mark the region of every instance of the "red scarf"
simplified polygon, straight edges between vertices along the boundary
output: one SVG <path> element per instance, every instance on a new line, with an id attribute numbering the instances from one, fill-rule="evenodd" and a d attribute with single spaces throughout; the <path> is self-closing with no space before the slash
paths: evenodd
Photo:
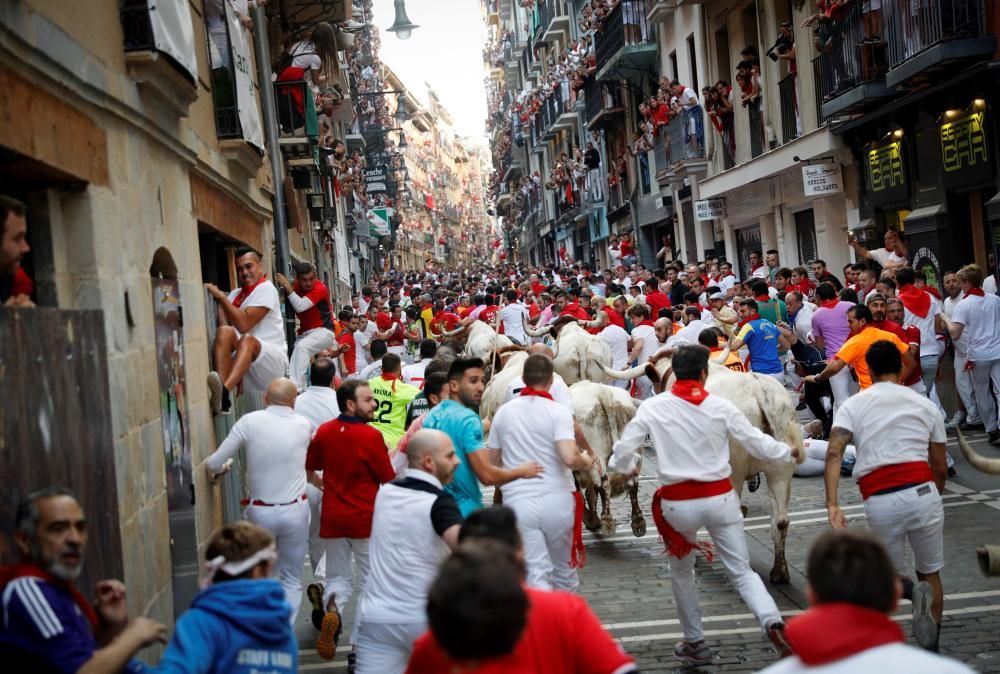
<path id="1" fill-rule="evenodd" d="M 655 327 L 654 322 L 650 319 L 646 319 L 642 321 L 635 327 L 644 326 L 648 326 L 656 328 Z"/>
<path id="2" fill-rule="evenodd" d="M 809 667 L 820 666 L 841 660 L 876 647 L 906 641 L 900 626 L 883 613 L 857 605 L 839 602 L 813 606 L 804 613 L 789 620 L 785 630 L 788 641 L 796 655 Z"/>
<path id="3" fill-rule="evenodd" d="M 770 301 L 770 297 L 769 293 L 764 295 L 754 295 L 754 297 L 755 301 L 759 302 L 763 302 L 765 303 Z"/>
<path id="4" fill-rule="evenodd" d="M 755 312 L 746 318 L 740 321 L 737 326 L 737 330 L 741 329 L 748 323 L 752 321 L 761 319 L 759 313 Z"/>
<path id="5" fill-rule="evenodd" d="M 552 395 L 547 391 L 537 389 L 530 387 L 526 387 L 520 390 L 519 396 L 534 396 L 544 398 L 550 400 L 554 400 Z"/>
<path id="6" fill-rule="evenodd" d="M 393 392 L 396 393 L 396 383 L 400 378 L 400 374 L 394 373 L 385 373 L 383 372 L 381 376 L 383 380 L 391 382 L 391 387 Z"/>
<path id="7" fill-rule="evenodd" d="M 251 286 L 247 287 L 241 287 L 240 292 L 232 302 L 235 307 L 239 308 L 242 304 L 257 287 L 267 280 L 266 274 L 264 274 L 258 281 Z"/>
<path id="8" fill-rule="evenodd" d="M 587 561 L 587 555 L 585 546 L 583 541 L 582 524 L 584 508 L 584 504 L 582 492 L 577 488 L 575 496 L 574 522 L 570 566 L 573 568 L 583 568 Z"/>
<path id="9" fill-rule="evenodd" d="M 837 297 L 832 299 L 819 302 L 819 308 L 824 308 L 831 309 L 836 307 L 840 300 Z"/>
<path id="10" fill-rule="evenodd" d="M 697 406 L 701 404 L 708 396 L 709 392 L 705 390 L 701 382 L 693 380 L 677 380 L 671 387 L 672 394 Z"/>
<path id="11" fill-rule="evenodd" d="M 929 312 L 931 304 L 931 295 L 917 288 L 912 283 L 899 287 L 898 295 L 906 309 L 917 316 L 923 318 L 927 316 Z"/>
<path id="12" fill-rule="evenodd" d="M 95 632 L 99 626 L 98 616 L 94 608 L 73 583 L 61 579 L 33 563 L 23 563 L 0 567 L 0 592 L 10 583 L 17 578 L 28 577 L 39 578 L 65 592 L 71 596 Z"/>
<path id="13" fill-rule="evenodd" d="M 678 558 L 683 558 L 696 549 L 701 551 L 710 562 L 714 559 L 712 544 L 707 542 L 691 542 L 670 525 L 662 513 L 661 500 L 690 500 L 725 494 L 732 490 L 732 484 L 728 478 L 711 482 L 702 482 L 690 480 L 670 485 L 661 486 L 654 494 L 652 505 L 652 512 L 655 525 L 665 545 L 665 553 Z"/>
<path id="14" fill-rule="evenodd" d="M 984 297 L 986 292 L 981 288 L 972 288 L 965 294 L 968 296 L 975 296 Z"/>

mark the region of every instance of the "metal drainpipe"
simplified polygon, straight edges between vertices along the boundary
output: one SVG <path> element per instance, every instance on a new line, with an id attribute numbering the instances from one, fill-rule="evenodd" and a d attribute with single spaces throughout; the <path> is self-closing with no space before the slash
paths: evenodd
<path id="1" fill-rule="evenodd" d="M 273 217 L 275 248 L 277 271 L 290 276 L 290 258 L 284 192 L 284 166 L 278 138 L 278 127 L 275 112 L 276 108 L 271 80 L 270 57 L 267 29 L 268 21 L 264 6 L 256 4 L 254 11 L 254 45 L 261 99 L 266 148 L 269 155 L 274 185 L 273 208 Z M 286 301 L 284 316 L 286 339 L 290 349 L 295 341 L 295 312 Z"/>

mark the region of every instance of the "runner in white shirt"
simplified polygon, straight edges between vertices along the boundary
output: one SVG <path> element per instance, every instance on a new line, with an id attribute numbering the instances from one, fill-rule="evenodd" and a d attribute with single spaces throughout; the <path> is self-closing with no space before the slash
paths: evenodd
<path id="1" fill-rule="evenodd" d="M 953 339 L 954 353 L 954 371 L 955 385 L 964 410 L 958 410 L 952 420 L 947 423 L 945 427 L 960 426 L 964 429 L 970 426 L 982 425 L 976 405 L 971 371 L 966 369 L 968 358 L 968 335 L 963 334 L 957 339 Z M 946 272 L 942 278 L 942 285 L 946 295 L 943 304 L 943 312 L 946 317 L 953 319 L 955 310 L 958 305 L 965 297 L 959 280 L 955 272 Z"/>
<path id="2" fill-rule="evenodd" d="M 945 449 L 946 438 L 943 416 L 934 403 L 899 383 L 903 360 L 896 346 L 887 342 L 875 342 L 864 355 L 874 384 L 844 402 L 835 415 L 829 441 L 825 477 L 828 518 L 833 528 L 845 528 L 846 519 L 838 504 L 840 465 L 846 444 L 853 441 L 858 455 L 853 471 L 863 497 L 868 526 L 886 545 L 889 555 L 901 577 L 906 566 L 905 541 L 911 545 L 917 577 L 922 582 L 911 590 L 914 609 L 913 630 L 918 642 L 926 648 L 936 647 L 943 608 L 943 591 L 939 574 L 944 562 L 943 536 L 944 514 L 941 496 L 947 476 Z"/>
<path id="3" fill-rule="evenodd" d="M 499 317 L 502 322 L 504 335 L 519 345 L 525 345 L 527 341 L 523 328 L 523 324 L 529 317 L 529 312 L 526 306 L 517 300 L 517 291 L 513 289 L 508 289 L 505 294 L 506 304 L 499 312 Z"/>
<path id="4" fill-rule="evenodd" d="M 957 274 L 966 298 L 958 304 L 951 320 L 945 318 L 950 336 L 954 339 L 968 336 L 968 361 L 975 364 L 971 370 L 977 409 L 988 433 L 988 443 L 1000 446 L 1000 353 L 1000 297 L 985 293 L 982 289 L 982 272 L 977 265 L 969 265 L 959 270 Z"/>
<path id="5" fill-rule="evenodd" d="M 420 361 L 409 365 L 405 365 L 402 369 L 402 378 L 405 383 L 414 385 L 422 389 L 427 365 L 432 361 L 436 354 L 437 346 L 437 342 L 432 339 L 425 339 L 421 341 L 419 353 Z"/>
<path id="6" fill-rule="evenodd" d="M 703 330 L 708 327 L 701 318 L 701 312 L 695 307 L 685 307 L 683 314 L 683 319 L 684 327 L 677 331 L 672 337 L 668 338 L 667 343 L 670 346 L 681 343 L 694 344 L 698 344 L 698 337 Z"/>
<path id="7" fill-rule="evenodd" d="M 938 333 L 944 330 L 944 325 L 941 318 L 942 308 L 941 302 L 931 294 L 913 285 L 915 278 L 913 268 L 906 267 L 896 271 L 897 293 L 904 306 L 904 327 L 915 326 L 920 330 L 920 362 L 923 381 L 928 396 L 930 396 L 935 383 L 940 355 L 943 350 L 942 342 L 937 339 Z"/>
<path id="8" fill-rule="evenodd" d="M 611 350 L 612 358 L 612 368 L 615 370 L 621 370 L 628 367 L 628 357 L 632 341 L 628 333 L 622 328 L 614 324 L 609 323 L 601 331 L 599 335 L 603 340 L 607 342 Z M 623 380 L 612 380 L 611 385 L 623 388 L 628 388 L 630 382 Z"/>
<path id="9" fill-rule="evenodd" d="M 246 519 L 269 530 L 274 536 L 278 554 L 278 576 L 289 603 L 293 608 L 290 618 L 293 625 L 302 599 L 301 579 L 308 542 L 310 513 L 306 492 L 305 459 L 312 433 L 310 421 L 293 411 L 297 393 L 295 384 L 290 379 L 280 378 L 270 384 L 265 395 L 265 409 L 243 415 L 234 425 L 221 445 L 205 462 L 211 481 L 230 471 L 233 458 L 241 448 L 246 450 L 246 476 L 249 498 L 244 515 Z"/>
<path id="10" fill-rule="evenodd" d="M 213 354 L 216 369 L 208 374 L 211 410 L 217 414 L 230 408 L 230 392 L 241 384 L 244 392 L 263 392 L 273 380 L 284 376 L 288 369 L 288 354 L 277 288 L 266 278 L 259 255 L 250 249 L 237 256 L 236 265 L 241 287 L 226 294 L 212 284 L 205 284 L 206 289 L 218 302 L 218 325 L 214 339 Z"/>
<path id="11" fill-rule="evenodd" d="M 554 374 L 551 359 L 535 353 L 525 361 L 523 378 L 526 385 L 516 399 L 501 406 L 493 420 L 487 445 L 491 449 L 500 451 L 503 467 L 508 468 L 533 460 L 545 468 L 538 479 L 513 481 L 503 487 L 504 503 L 515 511 L 524 546 L 528 585 L 547 590 L 576 591 L 579 584 L 577 568 L 582 560 L 573 563 L 573 551 L 575 508 L 582 508 L 571 470 L 587 470 L 593 463 L 592 455 L 582 453 L 574 441 L 575 432 L 572 413 L 549 394 Z"/>
<path id="12" fill-rule="evenodd" d="M 627 313 L 635 325 L 631 334 L 633 344 L 629 357 L 629 362 L 636 361 L 644 364 L 662 346 L 657 337 L 653 322 L 649 318 L 649 309 L 646 305 L 637 303 L 628 309 Z M 652 383 L 646 376 L 635 380 L 637 392 L 636 398 L 644 400 L 652 396 Z"/>
<path id="13" fill-rule="evenodd" d="M 784 656 L 790 652 L 784 640 L 782 617 L 761 579 L 750 566 L 739 500 L 730 483 L 729 442 L 731 436 L 753 456 L 768 461 L 789 461 L 794 454 L 788 445 L 758 431 L 732 402 L 703 389 L 708 373 L 709 350 L 701 346 L 678 346 L 671 363 L 677 380 L 672 389 L 644 402 L 615 444 L 608 468 L 625 476 L 636 472 L 638 454 L 648 434 L 656 451 L 658 480 L 662 485 L 652 500 L 654 520 L 667 548 L 671 580 L 684 640 L 674 647 L 675 656 L 692 664 L 709 664 L 713 655 L 704 640 L 694 570 L 696 550 L 708 551 L 707 545 L 696 543 L 697 531 L 705 526 L 730 578 L 767 635 Z"/>

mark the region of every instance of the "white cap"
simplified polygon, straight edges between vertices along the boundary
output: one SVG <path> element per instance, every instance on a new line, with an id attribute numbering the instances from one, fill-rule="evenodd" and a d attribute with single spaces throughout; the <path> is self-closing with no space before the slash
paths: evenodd
<path id="1" fill-rule="evenodd" d="M 725 298 L 724 294 L 720 292 L 717 292 L 712 294 L 709 298 L 711 300 L 724 300 Z"/>

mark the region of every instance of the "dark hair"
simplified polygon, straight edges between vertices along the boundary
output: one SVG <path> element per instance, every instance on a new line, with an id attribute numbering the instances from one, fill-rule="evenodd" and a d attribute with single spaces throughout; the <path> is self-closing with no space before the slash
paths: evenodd
<path id="1" fill-rule="evenodd" d="M 379 339 L 373 339 L 370 345 L 370 351 L 373 361 L 378 359 L 387 354 L 387 345 L 385 340 Z"/>
<path id="2" fill-rule="evenodd" d="M 686 302 L 694 302 L 694 303 L 698 302 L 699 296 L 698 294 L 692 291 L 688 291 L 683 296 L 683 300 Z M 697 276 L 696 279 L 700 280 Z"/>
<path id="3" fill-rule="evenodd" d="M 822 259 L 814 259 L 812 263 L 813 264 L 821 264 L 825 269 L 827 265 L 826 262 Z"/>
<path id="4" fill-rule="evenodd" d="M 698 343 L 710 349 L 714 349 L 718 347 L 719 336 L 715 328 L 706 328 L 699 333 L 698 338 Z"/>
<path id="5" fill-rule="evenodd" d="M 31 540 L 35 540 L 38 521 L 40 516 L 38 506 L 40 500 L 62 496 L 67 496 L 77 500 L 75 494 L 67 488 L 59 486 L 50 486 L 32 492 L 26 495 L 18 504 L 15 517 L 15 530 L 19 531 Z"/>
<path id="6" fill-rule="evenodd" d="M 338 314 L 338 319 L 342 322 L 349 322 L 354 316 L 353 310 L 347 309 L 346 308 L 341 310 Z"/>
<path id="7" fill-rule="evenodd" d="M 480 540 L 462 545 L 444 563 L 428 594 L 427 611 L 430 629 L 442 649 L 454 660 L 475 660 L 506 655 L 513 650 L 520 639 L 526 625 L 529 602 L 521 581 L 521 571 L 512 548 L 496 541 Z"/>
<path id="8" fill-rule="evenodd" d="M 897 270 L 895 274 L 895 281 L 900 286 L 912 284 L 915 282 L 915 274 L 912 268 L 908 267 L 904 267 Z"/>
<path id="9" fill-rule="evenodd" d="M 897 285 L 898 277 L 896 281 L 887 276 L 877 280 L 877 283 L 881 283 L 887 287 L 893 290 L 897 289 Z"/>
<path id="10" fill-rule="evenodd" d="M 766 251 L 767 256 L 768 255 L 773 255 L 771 254 L 777 255 L 779 254 L 777 250 L 773 249 L 770 249 Z"/>
<path id="11" fill-rule="evenodd" d="M 448 381 L 459 381 L 463 379 L 467 370 L 474 369 L 484 369 L 484 363 L 482 359 L 473 357 L 474 358 L 456 358 L 449 367 L 448 372 Z"/>
<path id="12" fill-rule="evenodd" d="M 859 298 L 857 292 L 850 288 L 844 288 L 839 294 L 839 300 L 849 302 L 853 304 L 857 304 L 859 302 Z"/>
<path id="13" fill-rule="evenodd" d="M 373 296 L 373 292 L 371 288 L 366 286 L 361 288 L 361 293 L 363 297 L 371 297 Z"/>
<path id="14" fill-rule="evenodd" d="M 751 299 L 744 299 L 739 302 L 740 306 L 744 306 L 748 308 L 755 313 L 759 311 L 759 305 L 755 300 Z"/>
<path id="15" fill-rule="evenodd" d="M 545 355 L 541 354 L 532 354 L 525 360 L 523 368 L 523 378 L 524 382 L 527 387 L 540 387 L 550 382 L 553 376 L 553 364 L 551 359 Z"/>
<path id="16" fill-rule="evenodd" d="M 880 340 L 873 343 L 868 349 L 865 355 L 865 359 L 873 381 L 881 377 L 892 374 L 898 375 L 902 369 L 902 357 L 896 346 L 888 340 Z"/>
<path id="17" fill-rule="evenodd" d="M 309 274 L 316 273 L 316 269 L 314 265 L 308 262 L 302 262 L 300 263 L 296 263 L 293 267 L 296 276 L 299 277 L 305 276 Z"/>
<path id="18" fill-rule="evenodd" d="M 829 530 L 815 539 L 809 551 L 806 564 L 807 578 L 818 604 L 839 603 L 853 604 L 888 614 L 896 606 L 896 572 L 882 543 L 870 533 L 854 530 Z"/>
<path id="19" fill-rule="evenodd" d="M 18 200 L 8 196 L 0 194 L 0 235 L 5 233 L 7 219 L 10 213 L 18 217 L 26 217 L 27 210 L 25 204 Z"/>
<path id="20" fill-rule="evenodd" d="M 684 313 L 696 319 L 701 319 L 701 313 L 699 309 L 695 307 L 687 307 L 684 309 Z"/>
<path id="21" fill-rule="evenodd" d="M 861 304 L 857 304 L 848 310 L 848 314 L 853 313 L 856 320 L 863 320 L 870 323 L 873 319 L 870 309 L 865 305 Z"/>
<path id="22" fill-rule="evenodd" d="M 419 355 L 421 359 L 430 358 L 434 358 L 437 351 L 437 343 L 432 339 L 425 339 L 420 342 L 419 349 Z"/>
<path id="23" fill-rule="evenodd" d="M 399 373 L 401 370 L 401 359 L 396 353 L 386 353 L 382 358 L 382 373 Z"/>
<path id="24" fill-rule="evenodd" d="M 709 350 L 700 345 L 683 345 L 677 348 L 671 361 L 674 372 L 678 380 L 697 380 L 708 368 Z"/>
<path id="25" fill-rule="evenodd" d="M 750 284 L 750 288 L 751 292 L 755 295 L 768 295 L 768 286 L 766 282 L 761 279 L 754 279 Z"/>
<path id="26" fill-rule="evenodd" d="M 430 395 L 435 395 L 440 396 L 442 390 L 448 382 L 447 374 L 445 372 L 437 371 L 429 374 L 425 374 L 425 378 L 423 384 L 423 391 L 428 400 Z"/>
<path id="27" fill-rule="evenodd" d="M 759 257 L 763 257 L 762 251 L 760 250 L 752 250 L 749 255 L 755 255 Z"/>
<path id="28" fill-rule="evenodd" d="M 821 300 L 826 301 L 836 298 L 837 294 L 836 288 L 832 284 L 822 283 L 816 288 L 815 293 Z"/>
<path id="29" fill-rule="evenodd" d="M 356 401 L 356 390 L 362 387 L 369 387 L 366 381 L 355 379 L 348 379 L 339 386 L 336 391 L 338 406 L 342 413 L 346 413 L 348 401 Z"/>
<path id="30" fill-rule="evenodd" d="M 522 548 L 522 542 L 520 533 L 517 527 L 516 514 L 512 509 L 506 506 L 499 505 L 489 508 L 482 508 L 474 511 L 464 520 L 459 531 L 458 540 L 460 544 L 468 541 L 481 540 L 493 540 L 501 542 L 516 550 Z"/>
<path id="31" fill-rule="evenodd" d="M 236 248 L 234 256 L 234 259 L 238 259 L 248 254 L 252 254 L 256 256 L 259 262 L 262 258 L 261 254 L 253 248 L 248 246 L 241 246 Z"/>
<path id="32" fill-rule="evenodd" d="M 450 350 L 446 349 L 441 349 L 430 363 L 428 363 L 425 369 L 425 389 L 427 379 L 433 374 L 438 373 L 442 374 L 447 378 L 451 363 L 454 361 L 454 356 L 450 354 Z"/>
<path id="33" fill-rule="evenodd" d="M 267 529 L 247 521 L 241 520 L 225 525 L 210 538 L 206 546 L 205 556 L 206 560 L 212 560 L 220 556 L 228 562 L 239 562 L 247 559 L 259 551 L 274 544 L 274 537 Z M 212 578 L 213 582 L 220 582 L 249 577 L 253 570 L 258 564 L 236 576 L 232 576 L 220 569 Z"/>
<path id="34" fill-rule="evenodd" d="M 790 279 L 792 274 L 791 270 L 786 267 L 782 267 L 775 272 L 775 277 L 781 277 L 786 279 Z"/>
<path id="35" fill-rule="evenodd" d="M 516 301 L 517 297 L 517 291 L 513 289 L 508 289 L 504 294 L 508 302 L 512 302 Z"/>
<path id="36" fill-rule="evenodd" d="M 335 378 L 336 368 L 334 360 L 328 357 L 317 357 L 310 367 L 309 382 L 311 386 L 324 387 L 328 388 Z"/>

